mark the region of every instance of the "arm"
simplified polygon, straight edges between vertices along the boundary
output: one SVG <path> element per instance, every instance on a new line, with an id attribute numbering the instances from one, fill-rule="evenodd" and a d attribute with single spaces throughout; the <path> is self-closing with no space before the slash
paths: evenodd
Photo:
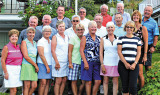
<path id="1" fill-rule="evenodd" d="M 48 65 L 47 61 L 44 55 L 44 48 L 42 46 L 38 46 L 37 49 L 38 49 L 38 53 L 41 59 L 47 70 L 47 73 L 50 73 L 50 69 Z"/>
<path id="2" fill-rule="evenodd" d="M 23 56 L 25 59 L 27 61 L 33 65 L 35 68 L 37 73 L 39 70 L 39 69 L 37 65 L 28 55 L 28 53 L 26 43 L 25 41 L 22 41 L 21 46 L 21 51 L 23 55 Z"/>
<path id="3" fill-rule="evenodd" d="M 69 61 L 69 68 L 72 68 L 73 70 L 72 60 L 72 56 L 73 46 L 74 45 L 70 44 L 69 45 L 68 57 Z"/>
<path id="4" fill-rule="evenodd" d="M 153 45 L 154 46 L 156 46 L 158 40 L 158 36 L 154 36 Z M 156 50 L 154 49 L 156 48 L 152 47 L 148 50 L 152 53 Z"/>
<path id="5" fill-rule="evenodd" d="M 84 67 L 87 71 L 89 68 L 89 66 L 87 61 L 85 57 L 84 51 L 86 42 L 86 38 L 87 37 L 83 36 L 80 43 L 80 51 L 81 57 L 84 63 Z"/>
<path id="6" fill-rule="evenodd" d="M 51 49 L 52 55 L 54 59 L 56 66 L 55 64 L 55 69 L 58 70 L 59 70 L 60 66 L 60 64 L 59 63 L 55 52 L 57 44 L 56 37 L 57 36 L 53 36 L 52 38 L 51 45 Z"/>
<path id="7" fill-rule="evenodd" d="M 9 77 L 6 67 L 6 63 L 5 63 L 8 53 L 8 47 L 6 46 L 5 45 L 2 51 L 1 58 L 1 63 L 4 74 L 4 77 L 7 81 Z"/>
<path id="8" fill-rule="evenodd" d="M 144 62 L 144 65 L 146 60 L 147 62 L 147 58 L 148 44 L 148 32 L 146 27 L 144 25 L 142 28 L 142 34 L 144 42 L 144 54 L 142 62 Z"/>

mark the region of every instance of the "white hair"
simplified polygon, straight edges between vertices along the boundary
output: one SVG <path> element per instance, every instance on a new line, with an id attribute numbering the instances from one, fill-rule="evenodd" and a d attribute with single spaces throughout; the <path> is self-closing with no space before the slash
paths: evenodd
<path id="1" fill-rule="evenodd" d="M 52 32 L 51 26 L 47 25 L 45 25 L 46 26 L 43 26 L 42 31 L 43 33 L 46 29 L 50 29 Z"/>
<path id="2" fill-rule="evenodd" d="M 114 23 L 111 21 L 112 22 L 108 22 L 106 25 L 106 29 L 107 28 L 111 26 L 115 27 Z"/>
<path id="3" fill-rule="evenodd" d="M 97 13 L 94 17 L 94 21 L 96 16 L 100 16 L 102 21 L 103 21 L 103 16 L 101 14 Z"/>
<path id="4" fill-rule="evenodd" d="M 37 25 L 38 23 L 38 18 L 35 16 L 31 16 L 29 19 L 29 23 L 31 20 L 32 19 L 36 19 L 37 21 Z"/>
<path id="5" fill-rule="evenodd" d="M 49 16 L 50 22 L 51 20 L 51 16 L 49 15 L 44 15 L 43 17 L 43 21 L 45 16 Z"/>
<path id="6" fill-rule="evenodd" d="M 77 17 L 78 17 L 80 21 L 80 16 L 78 15 L 73 15 L 71 20 L 72 22 L 74 18 Z"/>
<path id="7" fill-rule="evenodd" d="M 88 29 L 89 28 L 93 25 L 96 25 L 97 28 L 97 23 L 94 21 L 90 21 L 88 25 Z"/>
<path id="8" fill-rule="evenodd" d="M 100 10 L 104 5 L 108 10 L 108 6 L 105 4 L 104 4 L 100 6 Z"/>
<path id="9" fill-rule="evenodd" d="M 79 10 L 79 13 L 81 9 L 84 9 L 86 13 L 86 9 L 83 7 L 82 6 Z"/>
<path id="10" fill-rule="evenodd" d="M 120 2 L 120 3 L 117 3 L 117 5 L 118 7 L 118 4 L 121 4 L 123 7 L 124 9 L 124 3 Z"/>

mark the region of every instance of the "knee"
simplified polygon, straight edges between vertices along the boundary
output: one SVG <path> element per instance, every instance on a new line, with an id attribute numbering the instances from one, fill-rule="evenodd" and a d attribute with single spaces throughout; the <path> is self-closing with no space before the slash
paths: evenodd
<path id="1" fill-rule="evenodd" d="M 140 77 L 143 77 L 143 72 L 140 71 L 139 74 Z"/>
<path id="2" fill-rule="evenodd" d="M 118 84 L 118 79 L 114 79 L 112 80 L 113 84 L 119 85 Z"/>
<path id="3" fill-rule="evenodd" d="M 105 80 L 104 79 L 103 84 L 107 84 L 108 86 L 109 82 L 108 80 Z"/>
<path id="4" fill-rule="evenodd" d="M 67 80 L 67 78 L 65 76 L 62 80 L 62 82 L 66 82 Z"/>
<path id="5" fill-rule="evenodd" d="M 95 83 L 96 85 L 100 85 L 101 84 L 101 80 L 96 80 Z"/>
<path id="6" fill-rule="evenodd" d="M 62 82 L 62 78 L 56 78 L 56 80 L 55 84 L 60 85 Z"/>
<path id="7" fill-rule="evenodd" d="M 85 84 L 87 85 L 91 85 L 93 83 L 90 81 L 86 81 Z"/>
<path id="8" fill-rule="evenodd" d="M 30 83 L 25 83 L 24 88 L 25 89 L 29 89 L 30 87 Z"/>
<path id="9" fill-rule="evenodd" d="M 43 87 L 47 86 L 46 85 L 46 81 L 41 81 L 40 85 Z"/>
<path id="10" fill-rule="evenodd" d="M 14 89 L 10 89 L 10 93 L 13 93 L 15 95 L 17 93 L 17 89 L 15 87 Z"/>
<path id="11" fill-rule="evenodd" d="M 36 89 L 37 87 L 37 83 L 33 83 L 35 84 L 32 84 L 32 89 Z"/>

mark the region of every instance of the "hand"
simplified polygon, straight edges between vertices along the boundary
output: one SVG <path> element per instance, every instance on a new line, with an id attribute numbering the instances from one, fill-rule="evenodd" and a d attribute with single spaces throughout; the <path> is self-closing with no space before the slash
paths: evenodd
<path id="1" fill-rule="evenodd" d="M 128 63 L 125 64 L 126 69 L 130 69 L 131 65 Z"/>
<path id="2" fill-rule="evenodd" d="M 137 64 L 135 63 L 134 63 L 130 66 L 130 70 L 134 70 Z"/>
<path id="3" fill-rule="evenodd" d="M 39 69 L 37 65 L 35 67 L 35 72 L 37 72 L 38 74 Z"/>
<path id="4" fill-rule="evenodd" d="M 84 63 L 84 69 L 89 70 L 89 66 L 88 63 Z"/>
<path id="5" fill-rule="evenodd" d="M 105 68 L 104 64 L 101 64 L 102 73 L 105 74 L 107 73 Z"/>
<path id="6" fill-rule="evenodd" d="M 60 64 L 58 63 L 56 63 L 55 68 L 57 70 L 61 69 L 60 68 Z"/>
<path id="7" fill-rule="evenodd" d="M 73 69 L 73 65 L 71 64 L 69 64 L 68 67 L 72 69 Z"/>
<path id="8" fill-rule="evenodd" d="M 50 69 L 47 65 L 46 70 L 47 68 L 47 73 L 50 73 Z"/>
<path id="9" fill-rule="evenodd" d="M 153 48 L 152 46 L 149 50 L 150 53 L 153 53 L 155 50 L 154 46 Z"/>
<path id="10" fill-rule="evenodd" d="M 9 75 L 10 74 L 6 73 L 5 72 L 4 77 L 7 81 L 9 79 Z"/>
<path id="11" fill-rule="evenodd" d="M 142 61 L 144 64 L 145 65 L 146 60 L 147 62 L 147 57 L 145 55 L 142 60 Z"/>

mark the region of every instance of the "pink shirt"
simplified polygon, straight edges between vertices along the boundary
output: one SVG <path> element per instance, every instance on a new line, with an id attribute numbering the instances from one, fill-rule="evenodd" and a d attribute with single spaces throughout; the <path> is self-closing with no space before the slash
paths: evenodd
<path id="1" fill-rule="evenodd" d="M 106 16 L 103 16 L 103 19 L 102 26 L 106 27 L 106 24 L 111 21 L 112 21 L 112 17 L 111 16 L 107 14 Z"/>
<path id="2" fill-rule="evenodd" d="M 22 60 L 23 58 L 22 54 L 18 45 L 16 47 L 10 42 L 6 45 L 8 48 L 8 54 L 6 60 L 6 65 L 21 65 L 22 64 Z"/>

